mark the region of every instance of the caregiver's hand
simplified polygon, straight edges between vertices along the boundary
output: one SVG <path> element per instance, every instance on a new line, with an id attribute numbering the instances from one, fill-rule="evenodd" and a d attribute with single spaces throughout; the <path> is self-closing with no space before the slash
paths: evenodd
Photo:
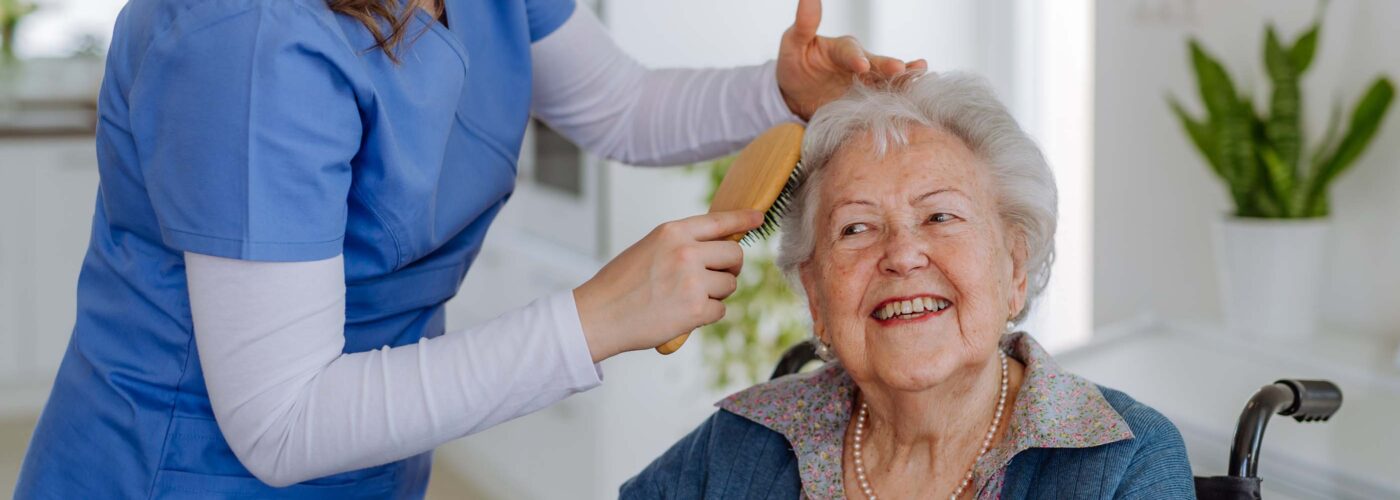
<path id="1" fill-rule="evenodd" d="M 737 242 L 723 240 L 726 236 L 747 231 L 760 225 L 763 216 L 759 211 L 741 210 L 701 215 L 662 224 L 641 240 L 624 251 L 605 266 L 591 279 L 573 291 L 587 343 L 595 363 L 622 352 L 653 348 L 696 328 L 723 318 L 725 307 L 720 301 L 735 291 L 744 253 Z"/>
<path id="2" fill-rule="evenodd" d="M 890 77 L 908 71 L 927 71 L 927 62 L 921 59 L 907 63 L 899 59 L 873 54 L 866 51 L 855 38 L 848 36 L 833 38 L 817 36 L 817 30 L 820 23 L 822 6 L 820 0 L 799 0 L 795 22 L 784 34 L 780 44 L 776 73 L 778 84 L 789 109 L 806 121 L 822 105 L 843 95 L 851 85 L 855 75 L 870 80 Z"/>

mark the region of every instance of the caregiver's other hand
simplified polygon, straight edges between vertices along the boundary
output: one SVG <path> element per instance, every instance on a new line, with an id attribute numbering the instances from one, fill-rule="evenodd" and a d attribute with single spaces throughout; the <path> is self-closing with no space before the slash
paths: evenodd
<path id="1" fill-rule="evenodd" d="M 820 0 L 799 0 L 795 22 L 784 34 L 780 44 L 776 73 L 778 84 L 789 109 L 806 121 L 822 105 L 843 95 L 850 87 L 855 76 L 870 80 L 893 77 L 907 71 L 927 71 L 927 62 L 921 59 L 907 63 L 900 59 L 868 53 L 855 38 L 848 36 L 833 38 L 817 36 L 817 30 L 820 23 L 822 6 Z"/>
<path id="2" fill-rule="evenodd" d="M 738 243 L 726 240 L 727 236 L 748 231 L 762 224 L 762 213 L 751 209 L 706 214 L 664 223 L 613 259 L 592 278 L 573 291 L 587 343 L 595 363 L 622 352 L 653 348 L 693 329 L 720 320 L 726 312 L 721 300 L 733 293 L 737 286 L 737 276 L 743 264 L 743 253 Z"/>

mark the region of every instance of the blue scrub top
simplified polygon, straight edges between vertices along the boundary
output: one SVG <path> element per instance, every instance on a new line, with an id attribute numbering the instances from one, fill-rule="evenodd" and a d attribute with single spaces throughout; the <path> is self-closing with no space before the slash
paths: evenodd
<path id="1" fill-rule="evenodd" d="M 273 490 L 252 477 L 232 453 L 214 422 L 194 342 L 182 251 L 257 261 L 307 261 L 344 254 L 347 293 L 345 353 L 409 344 L 444 331 L 443 303 L 455 294 L 492 221 L 513 190 L 516 161 L 530 107 L 530 44 L 559 27 L 574 10 L 573 0 L 447 0 L 448 28 L 420 11 L 411 25 L 397 65 L 382 53 L 360 21 L 332 13 L 322 0 L 131 0 L 117 19 L 100 96 L 97 146 L 101 178 L 90 241 L 78 285 L 78 313 L 71 341 L 26 457 L 15 494 L 19 498 L 421 498 L 427 485 L 430 454 Z"/>

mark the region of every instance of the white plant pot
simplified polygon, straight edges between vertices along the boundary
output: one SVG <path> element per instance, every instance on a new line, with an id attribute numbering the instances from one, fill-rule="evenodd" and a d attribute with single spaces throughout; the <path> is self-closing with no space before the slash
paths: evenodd
<path id="1" fill-rule="evenodd" d="M 1227 216 L 1217 224 L 1216 245 L 1218 275 L 1227 326 L 1234 332 L 1257 339 L 1296 339 L 1314 335 L 1317 329 L 1323 260 L 1330 223 L 1328 219 L 1262 219 Z"/>

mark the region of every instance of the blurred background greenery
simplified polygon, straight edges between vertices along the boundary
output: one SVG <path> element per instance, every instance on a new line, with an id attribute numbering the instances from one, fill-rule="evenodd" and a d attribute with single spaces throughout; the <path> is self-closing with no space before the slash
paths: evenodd
<path id="1" fill-rule="evenodd" d="M 712 387 L 719 389 L 728 387 L 735 381 L 747 386 L 765 379 L 786 349 L 810 337 L 810 317 L 805 309 L 805 301 L 795 293 L 775 263 L 777 236 L 746 243 L 744 268 L 740 275 L 738 289 L 725 301 L 726 315 L 722 320 L 699 329 L 706 340 L 703 345 L 705 363 L 713 369 L 709 376 Z M 690 170 L 707 176 L 709 182 L 705 202 L 709 203 L 733 160 L 733 156 L 689 166 Z"/>

